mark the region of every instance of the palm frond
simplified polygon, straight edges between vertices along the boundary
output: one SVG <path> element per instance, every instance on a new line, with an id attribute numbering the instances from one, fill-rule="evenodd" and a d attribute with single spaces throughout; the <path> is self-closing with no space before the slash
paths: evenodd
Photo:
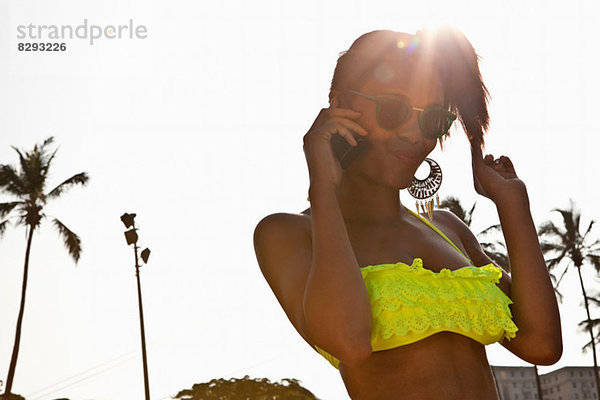
<path id="1" fill-rule="evenodd" d="M 44 141 L 41 146 L 43 148 L 44 148 L 50 144 L 52 144 L 54 142 L 54 138 L 55 137 L 51 136 L 44 140 Z"/>
<path id="2" fill-rule="evenodd" d="M 565 257 L 569 250 L 569 247 L 564 247 L 559 255 L 553 258 L 546 260 L 545 260 L 548 270 L 551 270 L 559 264 Z"/>
<path id="3" fill-rule="evenodd" d="M 502 243 L 500 243 L 497 241 L 495 242 L 481 242 L 479 243 L 482 249 L 486 252 L 495 252 L 499 251 L 500 252 L 504 252 Z M 500 249 L 497 248 L 501 247 L 500 248 Z"/>
<path id="4" fill-rule="evenodd" d="M 600 272 L 600 255 L 594 254 L 587 254 L 586 257 L 590 262 L 594 268 L 597 272 Z"/>
<path id="5" fill-rule="evenodd" d="M 597 343 L 600 337 L 600 335 L 596 332 L 594 335 L 594 330 L 598 327 L 600 327 L 600 317 L 595 319 L 586 319 L 578 323 L 578 325 L 580 332 L 584 332 L 589 333 L 591 330 L 593 339 L 588 342 L 582 347 L 582 351 L 585 353 L 589 347 L 590 349 L 593 342 Z"/>
<path id="6" fill-rule="evenodd" d="M 471 224 L 474 211 L 474 210 L 476 206 L 476 201 L 471 208 L 468 213 L 468 222 L 467 226 L 470 226 Z"/>
<path id="7" fill-rule="evenodd" d="M 592 346 L 592 342 L 591 340 L 587 342 L 581 349 L 584 354 L 587 354 L 587 352 Z M 596 343 L 597 345 L 598 341 L 598 338 L 595 338 L 594 340 Z"/>
<path id="8" fill-rule="evenodd" d="M 559 302 L 562 303 L 564 298 L 564 296 L 558 289 L 557 279 L 555 275 L 551 273 L 549 273 L 550 276 L 553 283 L 554 283 L 553 286 L 554 291 L 557 296 Z"/>
<path id="9" fill-rule="evenodd" d="M 506 271 L 510 273 L 510 262 L 505 250 L 504 244 L 498 241 L 495 243 L 480 243 L 481 246 L 485 254 L 496 264 Z"/>
<path id="10" fill-rule="evenodd" d="M 5 220 L 0 223 L 0 237 L 2 237 L 5 231 L 8 226 L 9 222 L 9 220 Z"/>
<path id="11" fill-rule="evenodd" d="M 593 225 L 596 221 L 595 220 L 591 220 L 589 225 L 588 226 L 588 227 L 582 237 L 586 237 L 590 231 Z"/>
<path id="12" fill-rule="evenodd" d="M 557 296 L 559 303 L 563 304 L 564 296 L 555 286 L 554 291 Z"/>
<path id="13" fill-rule="evenodd" d="M 37 154 L 39 152 L 37 144 L 32 152 L 25 152 L 25 156 L 17 147 L 12 146 L 19 156 L 20 173 L 21 180 L 23 184 L 23 188 L 27 194 L 35 196 L 41 192 L 39 189 L 39 184 L 42 180 L 39 174 L 41 163 Z"/>
<path id="14" fill-rule="evenodd" d="M 63 239 L 66 248 L 69 253 L 75 261 L 77 263 L 80 258 L 81 250 L 81 241 L 79 237 L 65 226 L 62 222 L 55 218 L 53 218 L 53 223 L 59 232 Z"/>
<path id="15" fill-rule="evenodd" d="M 511 273 L 510 264 L 508 258 L 501 254 L 497 253 L 489 253 L 488 255 L 493 261 L 493 262 L 499 266 L 507 272 Z"/>
<path id="16" fill-rule="evenodd" d="M 502 232 L 501 226 L 500 224 L 496 224 L 488 227 L 481 231 L 478 235 L 486 235 L 497 231 Z"/>
<path id="17" fill-rule="evenodd" d="M 73 186 L 77 184 L 85 185 L 89 180 L 89 176 L 84 172 L 75 175 L 69 178 L 57 186 L 47 194 L 47 198 L 55 198 L 61 195 L 64 191 Z"/>
<path id="18" fill-rule="evenodd" d="M 600 307 L 600 299 L 596 297 L 592 297 L 588 296 L 588 301 L 594 305 Z"/>
<path id="19" fill-rule="evenodd" d="M 33 199 L 43 198 L 43 192 L 51 162 L 55 155 L 57 150 L 48 155 L 47 146 L 53 142 L 53 138 L 51 137 L 44 141 L 41 145 L 36 144 L 32 151 L 27 151 L 23 153 L 20 149 L 12 146 L 19 156 L 19 161 L 21 169 L 21 174 L 20 174 L 25 192 Z"/>
<path id="20" fill-rule="evenodd" d="M 45 159 L 44 166 L 45 166 L 44 171 L 45 175 L 47 175 L 47 173 L 54 158 L 56 154 L 59 149 L 59 147 L 58 146 L 46 160 Z"/>
<path id="21" fill-rule="evenodd" d="M 575 240 L 579 233 L 577 228 L 575 224 L 575 220 L 577 219 L 577 215 L 575 210 L 561 209 L 552 209 L 558 212 L 562 215 L 564 225 L 566 229 L 567 238 L 571 241 L 575 241 Z"/>
<path id="22" fill-rule="evenodd" d="M 552 221 L 545 221 L 539 226 L 538 231 L 538 236 L 543 236 L 558 237 L 564 242 L 563 238 L 567 236 L 566 232 L 561 231 Z"/>
<path id="23" fill-rule="evenodd" d="M 470 222 L 467 217 L 465 209 L 462 206 L 459 199 L 453 196 L 449 196 L 445 198 L 440 202 L 440 208 L 446 209 L 450 211 L 463 221 L 467 226 L 470 226 Z"/>
<path id="24" fill-rule="evenodd" d="M 543 240 L 540 243 L 540 248 L 543 254 L 549 253 L 555 251 L 562 251 L 564 247 L 560 244 Z"/>
<path id="25" fill-rule="evenodd" d="M 10 165 L 0 165 L 0 188 L 9 193 L 19 197 L 24 196 L 28 193 L 25 188 L 25 184 L 22 179 L 14 168 Z"/>
<path id="26" fill-rule="evenodd" d="M 586 319 L 578 323 L 578 327 L 583 331 L 586 332 L 596 327 L 600 326 L 600 318 L 595 318 L 597 319 Z"/>
<path id="27" fill-rule="evenodd" d="M 2 218 L 10 213 L 14 208 L 23 203 L 20 201 L 13 201 L 15 202 L 10 202 L 0 203 L 0 218 Z"/>
<path id="28" fill-rule="evenodd" d="M 42 172 L 44 184 L 42 187 L 43 190 L 46 181 L 51 164 L 54 158 L 60 147 L 57 147 L 48 157 L 46 147 L 50 144 L 54 142 L 54 137 L 50 137 L 45 140 L 40 149 L 40 158 L 42 162 L 41 172 Z"/>
<path id="29" fill-rule="evenodd" d="M 558 288 L 562 280 L 565 275 L 569 270 L 569 266 L 572 264 L 570 262 L 565 268 L 562 273 L 556 284 L 555 288 Z"/>

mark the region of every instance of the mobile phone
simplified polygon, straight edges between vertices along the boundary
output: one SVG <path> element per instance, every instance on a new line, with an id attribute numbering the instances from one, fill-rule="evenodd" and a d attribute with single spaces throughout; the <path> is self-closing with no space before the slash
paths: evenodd
<path id="1" fill-rule="evenodd" d="M 342 168 L 347 169 L 351 162 L 355 160 L 364 150 L 367 144 L 367 140 L 363 137 L 351 131 L 353 136 L 357 142 L 357 146 L 352 146 L 344 137 L 337 133 L 331 136 L 331 143 L 334 154 L 340 162 Z"/>

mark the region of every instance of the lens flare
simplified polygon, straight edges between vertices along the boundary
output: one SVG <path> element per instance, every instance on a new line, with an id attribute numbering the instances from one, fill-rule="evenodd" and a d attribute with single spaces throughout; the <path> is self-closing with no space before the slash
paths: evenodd
<path id="1" fill-rule="evenodd" d="M 395 74 L 394 70 L 391 66 L 386 63 L 381 63 L 376 66 L 373 72 L 374 77 L 378 82 L 382 83 L 386 83 L 392 80 Z"/>
<path id="2" fill-rule="evenodd" d="M 409 45 L 406 50 L 408 52 L 406 53 L 411 53 L 418 47 L 419 43 L 419 39 L 416 37 L 415 36 Z"/>

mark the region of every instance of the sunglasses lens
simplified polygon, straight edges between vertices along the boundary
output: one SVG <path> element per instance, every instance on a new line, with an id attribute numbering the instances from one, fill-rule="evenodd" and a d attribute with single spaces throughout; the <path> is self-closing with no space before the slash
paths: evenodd
<path id="1" fill-rule="evenodd" d="M 438 138 L 442 136 L 447 132 L 455 118 L 452 114 L 445 110 L 440 108 L 431 108 L 424 111 L 421 120 L 421 128 L 423 136 L 430 139 Z"/>
<path id="2" fill-rule="evenodd" d="M 394 129 L 398 127 L 406 118 L 410 110 L 407 104 L 401 101 L 392 99 L 382 101 L 379 105 L 379 122 L 382 127 L 386 129 Z"/>

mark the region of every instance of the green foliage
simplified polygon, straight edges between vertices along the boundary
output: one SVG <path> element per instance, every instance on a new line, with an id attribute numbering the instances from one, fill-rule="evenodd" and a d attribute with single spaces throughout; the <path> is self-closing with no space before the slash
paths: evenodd
<path id="1" fill-rule="evenodd" d="M 11 393 L 10 394 L 6 394 L 0 395 L 0 400 L 26 400 L 25 398 L 17 394 Z"/>
<path id="2" fill-rule="evenodd" d="M 311 392 L 301 386 L 298 380 L 294 379 L 284 379 L 280 382 L 271 382 L 266 378 L 258 378 L 252 379 L 247 375 L 240 379 L 234 378 L 227 380 L 222 378 L 218 379 L 214 379 L 206 383 L 194 384 L 192 388 L 181 391 L 173 398 L 179 400 L 318 400 Z"/>

